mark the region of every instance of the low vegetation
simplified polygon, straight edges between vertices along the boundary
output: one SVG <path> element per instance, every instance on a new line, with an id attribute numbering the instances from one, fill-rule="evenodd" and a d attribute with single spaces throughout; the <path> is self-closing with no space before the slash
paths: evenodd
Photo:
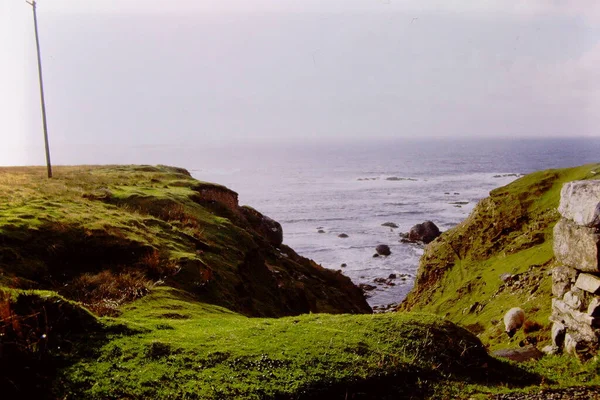
<path id="1" fill-rule="evenodd" d="M 568 181 L 597 178 L 600 171 L 600 163 L 573 168 L 542 171 L 527 175 L 506 186 L 492 191 L 489 197 L 481 201 L 467 219 L 429 245 L 421 261 L 415 287 L 399 310 L 434 313 L 467 327 L 479 336 L 490 350 L 527 343 L 537 343 L 540 347 L 549 342 L 551 295 L 551 270 L 554 265 L 552 244 L 553 228 L 559 217 L 557 210 L 562 184 Z M 525 329 L 520 330 L 509 342 L 502 321 L 505 312 L 516 306 L 523 308 L 527 318 Z"/>
<path id="2" fill-rule="evenodd" d="M 588 176 L 593 167 L 543 173 L 494 192 L 492 198 L 480 204 L 475 226 L 461 232 L 471 234 L 470 246 L 457 246 L 451 231 L 428 247 L 425 260 L 434 260 L 432 249 L 438 249 L 435 267 L 420 274 L 417 289 L 431 301 L 420 303 L 414 293 L 407 303 L 428 313 L 395 313 L 372 315 L 360 291 L 342 274 L 322 268 L 281 243 L 262 224 L 263 216 L 253 209 L 238 207 L 236 194 L 223 187 L 194 180 L 182 169 L 159 166 L 111 166 L 107 167 L 57 167 L 55 179 L 47 181 L 41 168 L 0 168 L 0 393 L 7 398 L 115 399 L 176 398 L 203 399 L 234 398 L 261 399 L 336 398 L 386 399 L 405 398 L 487 398 L 490 394 L 598 383 L 598 363 L 581 364 L 561 356 L 517 366 L 491 357 L 475 332 L 493 349 L 493 333 L 499 324 L 486 320 L 519 299 L 529 313 L 535 306 L 507 289 L 510 282 L 537 282 L 537 271 L 548 269 L 553 200 L 545 194 L 564 180 Z M 497 211 L 485 217 L 481 210 L 497 210 L 505 199 L 528 206 L 503 226 L 485 229 L 485 223 L 496 223 Z M 477 282 L 490 280 L 505 270 L 514 276 L 491 301 L 478 291 Z M 527 324 L 528 335 L 541 335 L 547 328 L 542 301 Z M 553 176 L 536 195 L 530 185 L 548 176 Z M 455 300 L 444 285 L 450 285 L 464 296 L 480 296 Z M 540 225 L 522 216 L 539 209 Z M 545 272 L 535 293 L 545 291 Z M 477 238 L 475 227 L 482 230 L 484 238 Z M 456 273 L 455 264 L 465 267 Z"/>

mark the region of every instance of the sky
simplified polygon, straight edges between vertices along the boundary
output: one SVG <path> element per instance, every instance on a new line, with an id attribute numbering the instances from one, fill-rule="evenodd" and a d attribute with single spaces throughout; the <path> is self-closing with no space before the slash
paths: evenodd
<path id="1" fill-rule="evenodd" d="M 227 0 L 211 1 L 123 0 L 109 2 L 105 0 L 38 0 L 38 16 L 50 141 L 57 163 L 85 162 L 106 152 L 127 152 L 131 148 L 227 146 L 233 143 L 328 142 L 383 139 L 600 137 L 600 3 L 595 0 L 479 0 L 432 0 Z M 35 42 L 31 6 L 20 0 L 0 0 L 0 165 L 44 164 L 44 156 Z"/>

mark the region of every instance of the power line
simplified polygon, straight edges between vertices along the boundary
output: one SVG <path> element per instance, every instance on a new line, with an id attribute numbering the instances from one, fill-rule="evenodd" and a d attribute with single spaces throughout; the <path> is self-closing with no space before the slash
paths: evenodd
<path id="1" fill-rule="evenodd" d="M 46 159 L 48 178 L 52 178 L 52 170 L 50 156 L 48 133 L 47 128 L 46 111 L 43 84 L 42 69 L 40 49 L 37 20 L 36 8 L 36 1 L 25 1 L 32 6 L 35 31 L 36 45 L 37 50 L 38 70 L 40 88 L 41 104 L 45 146 Z"/>

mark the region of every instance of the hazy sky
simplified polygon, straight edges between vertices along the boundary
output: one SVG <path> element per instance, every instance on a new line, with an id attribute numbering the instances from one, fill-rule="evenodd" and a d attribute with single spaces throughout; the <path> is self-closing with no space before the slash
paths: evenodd
<path id="1" fill-rule="evenodd" d="M 399 1 L 395 0 L 238 0 L 199 1 L 121 0 L 39 0 L 38 13 L 51 144 L 61 156 L 56 163 L 69 163 L 68 151 L 168 144 L 187 147 L 235 142 L 345 140 L 370 138 L 600 136 L 600 2 L 594 0 Z M 19 0 L 0 0 L 0 165 L 43 163 L 41 120 L 31 7 Z"/>

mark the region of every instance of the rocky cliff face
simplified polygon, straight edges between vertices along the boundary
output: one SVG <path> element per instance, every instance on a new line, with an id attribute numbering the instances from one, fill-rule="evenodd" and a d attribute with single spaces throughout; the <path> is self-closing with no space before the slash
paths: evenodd
<path id="1" fill-rule="evenodd" d="M 560 204 L 558 209 L 562 217 L 554 229 L 554 254 L 559 265 L 553 269 L 552 304 L 552 338 L 555 352 L 563 349 L 584 359 L 597 354 L 600 335 L 600 233 L 600 179 L 592 181 L 578 181 L 565 184 L 561 192 Z"/>

